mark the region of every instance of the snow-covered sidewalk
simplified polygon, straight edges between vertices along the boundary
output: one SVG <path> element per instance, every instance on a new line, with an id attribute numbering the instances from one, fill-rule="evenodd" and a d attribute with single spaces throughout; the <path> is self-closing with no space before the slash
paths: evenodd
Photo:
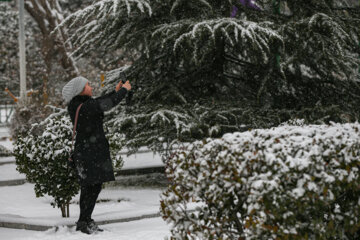
<path id="1" fill-rule="evenodd" d="M 71 225 L 75 223 L 79 214 L 79 207 L 78 202 L 79 198 L 79 194 L 73 198 L 73 202 L 70 206 L 70 218 L 62 218 L 59 208 L 53 208 L 50 204 L 52 197 L 46 197 L 36 198 L 33 188 L 33 184 L 28 183 L 20 186 L 0 187 L 0 222 L 20 223 L 47 226 L 52 226 Z M 96 206 L 93 213 L 93 218 L 97 221 L 107 221 L 117 219 L 132 218 L 147 215 L 159 214 L 159 197 L 162 191 L 161 189 L 141 189 L 121 188 L 117 187 L 115 188 L 107 188 L 103 189 L 98 198 L 99 202 Z"/>
<path id="2" fill-rule="evenodd" d="M 19 173 L 16 169 L 16 165 L 14 163 L 12 164 L 8 164 L 0 165 L 0 181 L 5 181 L 19 179 L 24 179 L 27 177 L 23 174 Z M 9 161 L 15 161 L 15 159 L 14 157 L 10 157 L 6 159 Z M 1 161 L 5 162 L 7 161 L 2 159 L 4 158 L 0 158 L 1 159 L 0 162 L 1 164 Z"/>
<path id="3" fill-rule="evenodd" d="M 1 145 L 7 149 L 11 151 L 13 151 L 13 142 L 14 141 L 10 140 L 10 130 L 6 127 L 0 127 L 0 146 Z M 1 139 L 2 138 L 7 138 L 5 139 Z"/>
<path id="4" fill-rule="evenodd" d="M 155 167 L 159 167 L 164 166 L 164 164 L 161 159 L 161 157 L 159 154 L 155 154 L 147 149 L 145 148 L 141 148 L 138 153 L 127 156 L 127 151 L 125 150 L 121 152 L 121 154 L 124 160 L 124 164 L 122 168 L 122 170 L 131 169 L 142 168 L 147 167 L 145 168 Z"/>
<path id="5" fill-rule="evenodd" d="M 70 213 L 71 217 L 66 219 L 61 217 L 60 209 L 50 207 L 51 197 L 46 197 L 36 198 L 33 188 L 33 184 L 28 183 L 20 186 L 0 187 L 0 222 L 20 223 L 33 225 L 52 226 L 56 226 L 44 232 L 33 231 L 20 229 L 0 228 L 0 239 L 12 240 L 13 239 L 32 239 L 36 240 L 51 239 L 72 239 L 76 240 L 89 239 L 113 239 L 136 240 L 141 239 L 154 240 L 162 239 L 170 234 L 170 227 L 159 217 L 119 223 L 107 224 L 101 227 L 108 231 L 89 236 L 75 231 L 75 227 L 68 227 L 64 225 L 73 225 L 77 220 L 79 213 L 79 208 L 78 204 L 79 196 L 74 197 L 73 202 L 70 206 Z M 119 188 L 104 188 L 98 198 L 99 202 L 94 209 L 93 218 L 97 221 L 110 221 L 118 219 L 123 219 L 159 213 L 159 197 L 162 191 L 161 189 L 143 189 Z"/>
<path id="6" fill-rule="evenodd" d="M 67 228 L 69 227 L 61 227 L 58 229 L 53 228 L 47 231 L 43 232 L 24 230 L 0 228 L 0 239 L 9 240 L 57 240 L 55 239 L 61 240 L 65 239 L 70 240 L 96 239 L 107 240 L 161 240 L 170 235 L 169 226 L 160 218 L 153 218 L 151 219 L 145 219 L 131 222 L 111 224 L 100 226 L 106 230 L 105 232 L 95 234 L 89 236 L 75 231 L 75 227 Z"/>
<path id="7" fill-rule="evenodd" d="M 12 163 L 15 164 L 15 160 L 16 161 L 14 156 L 9 156 L 7 157 L 0 157 L 0 166 L 6 164 Z"/>

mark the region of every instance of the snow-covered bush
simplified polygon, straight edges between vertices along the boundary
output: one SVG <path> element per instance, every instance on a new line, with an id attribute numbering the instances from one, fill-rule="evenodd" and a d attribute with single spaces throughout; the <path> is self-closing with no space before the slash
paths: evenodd
<path id="1" fill-rule="evenodd" d="M 51 115 L 39 124 L 33 124 L 32 127 L 25 137 L 19 136 L 15 143 L 14 154 L 16 159 L 17 169 L 20 172 L 26 174 L 27 180 L 35 184 L 35 193 L 38 198 L 46 194 L 54 198 L 51 204 L 53 207 L 57 207 L 61 209 L 63 217 L 69 216 L 69 203 L 73 197 L 78 193 L 79 187 L 75 171 L 67 166 L 67 160 L 69 156 L 71 146 L 72 128 L 72 124 L 65 109 Z M 38 135 L 38 131 L 43 133 Z"/>
<path id="2" fill-rule="evenodd" d="M 55 112 L 40 123 L 32 125 L 31 129 L 25 133 L 20 133 L 15 143 L 14 154 L 16 159 L 17 169 L 20 172 L 26 174 L 27 180 L 34 183 L 36 196 L 40 197 L 46 194 L 54 198 L 51 206 L 61 208 L 63 218 L 69 215 L 69 204 L 72 198 L 78 193 L 79 189 L 77 174 L 74 170 L 68 167 L 67 162 L 71 148 L 73 126 L 66 109 L 51 107 Z M 124 164 L 120 155 L 121 145 L 116 142 L 110 141 L 110 151 L 114 166 L 119 169 Z"/>
<path id="3" fill-rule="evenodd" d="M 241 133 L 226 134 L 220 139 L 208 139 L 192 143 L 188 148 L 177 151 L 168 163 L 166 173 L 173 183 L 162 195 L 161 208 L 163 218 L 174 225 L 171 232 L 175 239 L 345 239 L 357 239 L 356 235 L 360 225 L 360 179 L 359 175 L 360 153 L 360 123 L 345 124 L 291 126 L 290 123 L 276 128 L 253 130 Z M 195 211 L 187 211 L 192 202 L 199 202 Z"/>
<path id="4" fill-rule="evenodd" d="M 0 145 L 0 157 L 4 157 L 11 156 L 12 154 L 12 152 L 6 148 L 4 146 Z"/>

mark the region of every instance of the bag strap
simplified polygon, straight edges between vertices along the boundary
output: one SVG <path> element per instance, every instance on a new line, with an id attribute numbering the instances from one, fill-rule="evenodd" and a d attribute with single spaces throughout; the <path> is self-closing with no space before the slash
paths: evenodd
<path id="1" fill-rule="evenodd" d="M 78 119 L 79 112 L 81 107 L 83 104 L 82 102 L 78 107 L 76 113 L 74 126 L 73 130 L 72 143 L 71 152 L 73 148 L 73 146 L 75 136 L 77 123 Z"/>

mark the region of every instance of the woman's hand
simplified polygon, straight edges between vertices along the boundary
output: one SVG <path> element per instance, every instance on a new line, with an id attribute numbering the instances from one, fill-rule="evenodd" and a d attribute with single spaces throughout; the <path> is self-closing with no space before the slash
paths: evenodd
<path id="1" fill-rule="evenodd" d="M 122 87 L 127 89 L 127 91 L 130 91 L 131 89 L 131 85 L 129 81 L 126 81 L 123 85 L 122 83 Z"/>
<path id="2" fill-rule="evenodd" d="M 123 85 L 122 81 L 118 81 L 120 82 L 116 85 L 116 87 L 115 91 L 118 92 L 121 88 Z"/>
<path id="3" fill-rule="evenodd" d="M 117 85 L 116 88 L 116 92 L 117 92 L 123 87 L 127 89 L 129 92 L 131 89 L 131 85 L 129 81 L 125 81 L 127 82 L 123 84 L 121 80 Z"/>

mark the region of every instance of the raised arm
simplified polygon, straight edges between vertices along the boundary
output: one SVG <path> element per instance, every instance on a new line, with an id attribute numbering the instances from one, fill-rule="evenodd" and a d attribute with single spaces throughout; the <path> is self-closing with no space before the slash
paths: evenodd
<path id="1" fill-rule="evenodd" d="M 112 108 L 120 103 L 122 99 L 126 96 L 127 92 L 128 92 L 126 88 L 121 88 L 118 92 L 114 91 L 106 95 L 95 99 L 98 103 L 100 107 L 100 108 L 103 112 L 108 111 Z"/>
<path id="2" fill-rule="evenodd" d="M 114 90 L 102 96 L 95 98 L 97 100 L 105 99 L 109 97 L 113 94 L 117 92 Z"/>
<path id="3" fill-rule="evenodd" d="M 131 90 L 131 86 L 128 80 L 124 85 L 121 80 L 117 85 L 115 89 L 115 91 L 113 91 L 101 97 L 95 99 L 98 103 L 102 112 L 107 111 L 109 110 L 121 102 L 121 101 L 126 95 L 129 90 Z"/>

